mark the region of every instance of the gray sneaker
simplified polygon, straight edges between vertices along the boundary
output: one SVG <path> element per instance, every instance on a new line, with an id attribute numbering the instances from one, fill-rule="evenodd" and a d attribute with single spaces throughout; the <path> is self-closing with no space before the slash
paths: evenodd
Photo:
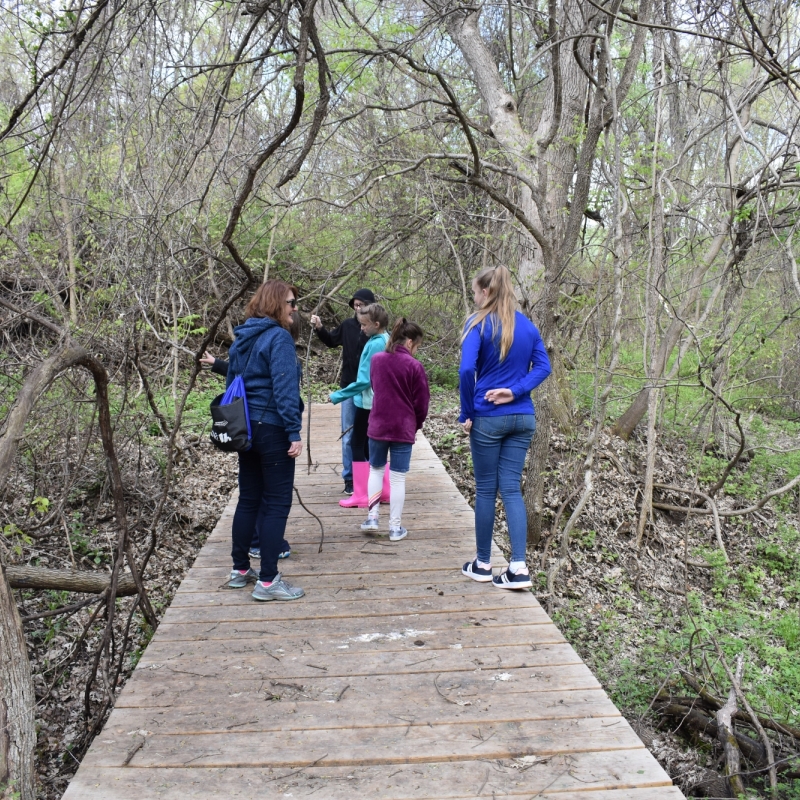
<path id="1" fill-rule="evenodd" d="M 408 534 L 407 528 L 402 527 L 396 527 L 390 528 L 389 537 L 390 542 L 396 542 L 401 540 L 405 538 Z"/>
<path id="2" fill-rule="evenodd" d="M 305 594 L 303 589 L 299 587 L 295 587 L 283 580 L 279 572 L 269 585 L 265 585 L 259 580 L 256 584 L 254 591 L 251 593 L 253 598 L 260 601 L 279 600 L 287 601 L 299 599 Z"/>
<path id="3" fill-rule="evenodd" d="M 378 518 L 369 517 L 361 524 L 360 529 L 366 532 L 375 531 L 379 531 L 379 522 Z"/>
<path id="4" fill-rule="evenodd" d="M 249 583 L 257 582 L 258 577 L 257 573 L 252 568 L 248 568 L 247 573 L 242 573 L 236 569 L 232 571 L 228 582 L 225 588 L 233 589 L 244 588 Z"/>

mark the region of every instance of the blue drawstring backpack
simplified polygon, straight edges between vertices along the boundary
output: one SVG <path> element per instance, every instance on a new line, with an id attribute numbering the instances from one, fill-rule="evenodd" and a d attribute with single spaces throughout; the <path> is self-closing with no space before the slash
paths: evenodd
<path id="1" fill-rule="evenodd" d="M 244 382 L 241 375 L 236 375 L 225 393 L 217 397 L 212 401 L 210 409 L 213 421 L 210 437 L 212 444 L 222 451 L 229 452 L 244 452 L 250 449 L 252 442 L 251 426 Z"/>
<path id="2" fill-rule="evenodd" d="M 210 435 L 211 443 L 224 452 L 246 452 L 252 445 L 252 434 L 246 392 L 243 378 L 256 345 L 252 345 L 244 368 L 240 374 L 236 375 L 225 393 L 217 397 L 212 401 L 210 409 L 213 421 Z"/>

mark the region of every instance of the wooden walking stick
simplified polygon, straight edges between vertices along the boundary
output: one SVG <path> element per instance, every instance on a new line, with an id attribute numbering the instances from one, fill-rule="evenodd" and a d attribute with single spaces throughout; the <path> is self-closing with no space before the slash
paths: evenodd
<path id="1" fill-rule="evenodd" d="M 309 367 L 311 344 L 314 330 L 313 325 L 310 325 L 309 336 L 305 361 L 305 375 L 307 386 L 307 429 L 306 438 L 307 460 L 307 474 L 311 473 L 312 462 L 310 442 L 311 438 L 311 416 L 312 412 L 311 393 L 311 384 L 309 371 Z M 318 302 L 312 314 L 318 314 L 324 295 L 328 283 L 333 276 L 334 272 L 330 272 L 321 289 Z"/>

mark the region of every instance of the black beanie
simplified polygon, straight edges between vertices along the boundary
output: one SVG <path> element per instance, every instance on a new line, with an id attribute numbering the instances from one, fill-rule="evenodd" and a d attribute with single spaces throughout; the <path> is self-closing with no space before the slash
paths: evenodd
<path id="1" fill-rule="evenodd" d="M 365 288 L 363 288 L 356 291 L 349 302 L 349 305 L 352 309 L 355 300 L 359 300 L 367 304 L 375 303 L 375 297 L 372 291 Z"/>

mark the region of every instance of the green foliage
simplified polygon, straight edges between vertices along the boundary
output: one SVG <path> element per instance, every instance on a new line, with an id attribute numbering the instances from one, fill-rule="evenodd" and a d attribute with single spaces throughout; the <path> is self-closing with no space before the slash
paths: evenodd
<path id="1" fill-rule="evenodd" d="M 458 389 L 459 383 L 458 366 L 443 366 L 434 364 L 430 366 L 426 365 L 426 369 L 429 380 L 432 384 L 439 386 L 446 389 Z"/>
<path id="2" fill-rule="evenodd" d="M 32 499 L 31 506 L 34 513 L 40 513 L 42 514 L 47 512 L 50 506 L 50 501 L 47 497 L 37 496 Z"/>

